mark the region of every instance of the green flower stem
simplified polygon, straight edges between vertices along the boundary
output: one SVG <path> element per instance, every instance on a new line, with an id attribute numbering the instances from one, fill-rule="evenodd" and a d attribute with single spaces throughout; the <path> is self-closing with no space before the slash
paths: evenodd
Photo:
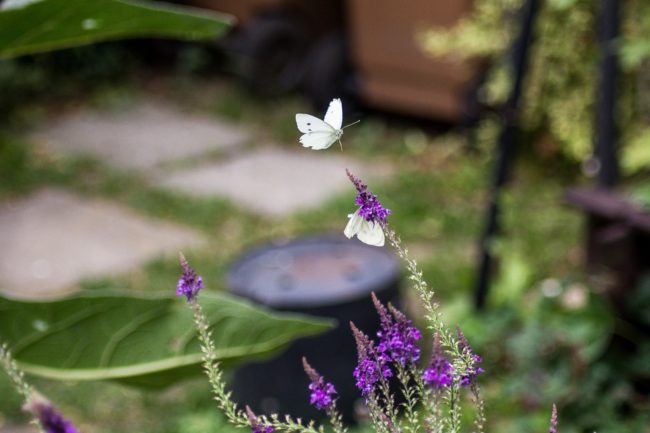
<path id="1" fill-rule="evenodd" d="M 380 373 L 380 385 L 379 387 L 381 391 L 383 403 L 386 410 L 383 414 L 386 422 L 389 427 L 390 431 L 396 432 L 400 432 L 401 430 L 394 401 L 394 398 L 390 391 L 390 387 L 388 381 Z"/>
<path id="2" fill-rule="evenodd" d="M 415 395 L 420 393 L 417 387 L 411 386 L 411 371 L 406 369 L 400 363 L 395 363 L 397 372 L 397 377 L 401 385 L 402 393 L 406 401 L 403 404 L 405 411 L 405 416 L 407 423 L 407 428 L 404 430 L 408 433 L 416 433 L 420 428 L 419 418 L 416 409 L 418 401 Z"/>
<path id="3" fill-rule="evenodd" d="M 449 392 L 447 398 L 449 405 L 449 416 L 447 417 L 447 421 L 449 428 L 449 433 L 457 433 L 460 429 L 460 418 L 461 412 L 459 394 L 459 385 L 455 380 L 449 388 Z"/>
<path id="4" fill-rule="evenodd" d="M 391 433 L 388 425 L 386 422 L 386 416 L 383 412 L 380 406 L 376 393 L 373 391 L 367 396 L 366 403 L 368 407 L 370 418 L 375 429 L 376 433 Z"/>
<path id="5" fill-rule="evenodd" d="M 481 398 L 480 388 L 476 380 L 471 382 L 470 389 L 472 396 L 473 401 L 477 408 L 477 412 L 474 423 L 476 427 L 478 433 L 483 433 L 486 420 L 485 413 L 485 403 L 482 397 Z"/>
<path id="6" fill-rule="evenodd" d="M 231 400 L 231 392 L 226 391 L 225 383 L 223 379 L 223 374 L 219 367 L 208 321 L 200 305 L 195 298 L 188 302 L 193 312 L 195 325 L 198 331 L 198 336 L 203 356 L 203 366 L 210 383 L 217 406 L 224 414 L 229 422 L 236 427 L 250 427 L 250 421 L 244 412 Z M 313 421 L 306 425 L 302 425 L 302 420 L 285 416 L 284 420 L 280 420 L 277 414 L 270 417 L 260 416 L 259 421 L 265 425 L 271 425 L 275 431 L 290 433 L 294 432 L 307 433 L 323 433 L 323 429 L 315 427 Z"/>
<path id="7" fill-rule="evenodd" d="M 10 379 L 14 389 L 23 397 L 25 404 L 27 404 L 35 393 L 34 389 L 32 387 L 24 378 L 24 373 L 20 370 L 12 356 L 6 344 L 2 343 L 0 346 L 0 363 Z M 40 433 L 44 433 L 43 427 L 35 415 L 32 414 L 32 418 L 31 423 L 37 427 Z"/>
<path id="8" fill-rule="evenodd" d="M 438 303 L 433 301 L 433 297 L 435 293 L 433 289 L 429 287 L 423 277 L 422 271 L 418 267 L 417 262 L 409 257 L 407 249 L 402 246 L 401 240 L 397 234 L 386 224 L 384 228 L 386 235 L 390 243 L 396 251 L 398 255 L 406 264 L 410 279 L 425 309 L 425 318 L 427 322 L 427 326 L 433 333 L 437 332 L 440 336 L 442 344 L 446 347 L 453 360 L 454 365 L 461 362 L 465 365 L 471 365 L 472 360 L 466 361 L 469 357 L 461 351 L 457 340 L 445 325 L 438 309 Z"/>
<path id="9" fill-rule="evenodd" d="M 333 408 L 329 410 L 328 409 L 327 414 L 334 433 L 347 433 L 347 428 L 343 424 L 342 417 L 335 408 Z"/>

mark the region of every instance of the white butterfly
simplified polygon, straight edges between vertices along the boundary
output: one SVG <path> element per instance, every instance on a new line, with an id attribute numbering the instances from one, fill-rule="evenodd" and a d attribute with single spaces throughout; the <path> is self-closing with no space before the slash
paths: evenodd
<path id="1" fill-rule="evenodd" d="M 349 216 L 349 220 L 344 230 L 344 235 L 348 238 L 352 238 L 355 234 L 359 240 L 369 245 L 381 247 L 385 242 L 385 238 L 383 230 L 381 226 L 378 222 L 369 222 L 364 217 L 359 214 L 360 210 Z"/>
<path id="2" fill-rule="evenodd" d="M 323 120 L 308 114 L 299 113 L 295 116 L 298 129 L 304 134 L 300 138 L 300 143 L 305 147 L 311 148 L 315 150 L 321 150 L 329 148 L 332 144 L 338 140 L 340 144 L 340 139 L 343 134 L 342 124 L 343 116 L 341 99 L 336 98 L 331 101 Z"/>

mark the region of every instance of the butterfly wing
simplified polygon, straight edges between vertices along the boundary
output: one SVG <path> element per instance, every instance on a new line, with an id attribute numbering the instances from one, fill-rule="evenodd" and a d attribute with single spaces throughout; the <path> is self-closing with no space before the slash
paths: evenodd
<path id="1" fill-rule="evenodd" d="M 324 117 L 324 122 L 336 130 L 340 130 L 342 125 L 343 118 L 342 105 L 341 100 L 335 97 L 330 103 L 327 111 Z"/>
<path id="2" fill-rule="evenodd" d="M 305 147 L 311 148 L 315 150 L 322 150 L 330 147 L 333 143 L 339 139 L 341 134 L 340 125 L 342 121 L 342 114 L 340 100 L 334 100 L 330 105 L 326 116 L 336 117 L 335 113 L 337 109 L 334 102 L 338 101 L 338 109 L 340 120 L 336 129 L 325 121 L 311 115 L 300 113 L 296 114 L 296 123 L 299 131 L 304 133 L 300 138 L 300 143 Z"/>
<path id="3" fill-rule="evenodd" d="M 351 238 L 361 230 L 361 226 L 364 221 L 363 217 L 361 217 L 357 211 L 349 217 L 349 220 L 344 230 L 344 234 L 347 238 Z"/>
<path id="4" fill-rule="evenodd" d="M 295 117 L 297 126 L 299 131 L 306 134 L 312 132 L 334 132 L 334 129 L 324 121 L 314 116 L 308 114 L 298 113 Z"/>
<path id="5" fill-rule="evenodd" d="M 364 219 L 357 236 L 359 240 L 369 245 L 381 247 L 385 242 L 385 238 L 383 230 L 380 224 L 366 221 Z"/>
<path id="6" fill-rule="evenodd" d="M 358 209 L 350 218 L 344 230 L 344 234 L 347 238 L 351 238 L 356 234 L 359 240 L 369 245 L 381 247 L 385 242 L 385 238 L 383 230 L 380 224 L 366 221 L 359 213 Z"/>
<path id="7" fill-rule="evenodd" d="M 311 148 L 314 150 L 322 150 L 327 148 L 331 146 L 337 139 L 336 134 L 332 131 L 311 131 L 313 132 L 308 132 L 302 135 L 299 140 L 303 147 Z"/>

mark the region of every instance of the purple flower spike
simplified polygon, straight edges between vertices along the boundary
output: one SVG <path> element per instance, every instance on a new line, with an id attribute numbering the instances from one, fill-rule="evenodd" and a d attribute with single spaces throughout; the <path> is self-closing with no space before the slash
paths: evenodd
<path id="1" fill-rule="evenodd" d="M 431 361 L 428 368 L 424 372 L 422 378 L 428 385 L 434 388 L 440 388 L 449 386 L 452 384 L 453 376 L 453 367 L 445 356 L 440 341 L 439 333 L 435 333 L 434 337 Z"/>
<path id="2" fill-rule="evenodd" d="M 393 376 L 391 370 L 386 364 L 386 360 L 379 354 L 373 344 L 365 334 L 363 334 L 351 321 L 350 325 L 356 341 L 358 354 L 358 364 L 352 375 L 356 378 L 356 387 L 360 390 L 362 395 L 366 397 L 374 393 L 377 382 Z"/>
<path id="3" fill-rule="evenodd" d="M 247 404 L 245 409 L 253 433 L 272 433 L 275 429 L 270 425 L 265 425 L 259 422 L 257 417 L 252 410 Z"/>
<path id="4" fill-rule="evenodd" d="M 457 328 L 457 333 L 459 348 L 461 352 L 469 356 L 471 360 L 471 365 L 466 366 L 465 371 L 461 373 L 459 383 L 463 386 L 469 386 L 478 375 L 485 371 L 477 365 L 482 362 L 482 358 L 478 355 L 474 354 L 466 338 L 458 326 Z"/>
<path id="5" fill-rule="evenodd" d="M 319 375 L 309 364 L 303 356 L 303 366 L 306 373 L 311 381 L 309 388 L 311 392 L 310 399 L 310 403 L 319 410 L 324 410 L 327 412 L 331 412 L 334 408 L 335 401 L 334 396 L 337 392 L 332 384 L 324 380 L 323 376 Z"/>
<path id="6" fill-rule="evenodd" d="M 78 431 L 72 423 L 64 418 L 49 401 L 39 396 L 33 398 L 24 406 L 24 410 L 34 415 L 39 421 L 45 433 L 79 433 Z"/>
<path id="7" fill-rule="evenodd" d="M 203 282 L 201 276 L 197 275 L 196 273 L 189 265 L 182 252 L 180 255 L 180 263 L 184 272 L 177 283 L 176 294 L 178 296 L 186 296 L 188 302 L 193 301 L 198 293 L 203 287 Z"/>
<path id="8" fill-rule="evenodd" d="M 367 185 L 361 181 L 361 179 L 353 175 L 350 171 L 346 169 L 346 173 L 357 190 L 358 194 L 355 200 L 355 204 L 359 206 L 358 214 L 368 222 L 374 223 L 378 223 L 382 226 L 386 225 L 386 220 L 392 211 L 383 207 L 379 201 L 376 195 L 367 190 Z"/>
<path id="9" fill-rule="evenodd" d="M 555 404 L 554 403 L 552 407 L 552 411 L 549 428 L 549 433 L 557 433 L 557 426 L 558 422 L 557 417 L 557 409 Z"/>
<path id="10" fill-rule="evenodd" d="M 414 365 L 420 357 L 420 349 L 416 343 L 421 337 L 421 333 L 404 314 L 389 304 L 388 308 L 393 317 L 389 316 L 388 312 L 373 292 L 372 296 L 373 302 L 380 316 L 381 326 L 381 330 L 376 333 L 380 340 L 377 349 L 380 355 L 387 361 L 392 361 L 404 366 L 408 364 Z"/>

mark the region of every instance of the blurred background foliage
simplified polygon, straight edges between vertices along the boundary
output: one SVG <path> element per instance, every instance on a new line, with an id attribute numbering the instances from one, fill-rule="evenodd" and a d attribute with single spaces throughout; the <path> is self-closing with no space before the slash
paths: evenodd
<path id="1" fill-rule="evenodd" d="M 530 69 L 525 81 L 522 123 L 524 130 L 535 133 L 537 142 L 547 150 L 555 148 L 558 152 L 575 161 L 581 162 L 591 157 L 599 48 L 597 44 L 597 26 L 596 19 L 598 3 L 590 0 L 551 0 L 541 2 L 536 22 Z M 650 40 L 647 36 L 650 32 L 650 3 L 643 0 L 625 0 L 620 3 L 623 13 L 620 39 L 616 45 L 624 72 L 618 81 L 619 87 L 617 114 L 620 134 L 622 168 L 630 175 L 650 165 Z M 429 54 L 467 57 L 476 56 L 488 58 L 492 62 L 484 89 L 480 97 L 485 104 L 497 106 L 504 102 L 508 92 L 510 79 L 504 52 L 508 47 L 518 20 L 513 19 L 525 0 L 476 0 L 473 13 L 450 29 L 423 29 L 418 37 Z M 497 120 L 488 118 L 483 124 L 484 129 Z M 493 134 L 483 134 L 487 141 L 492 139 Z"/>

